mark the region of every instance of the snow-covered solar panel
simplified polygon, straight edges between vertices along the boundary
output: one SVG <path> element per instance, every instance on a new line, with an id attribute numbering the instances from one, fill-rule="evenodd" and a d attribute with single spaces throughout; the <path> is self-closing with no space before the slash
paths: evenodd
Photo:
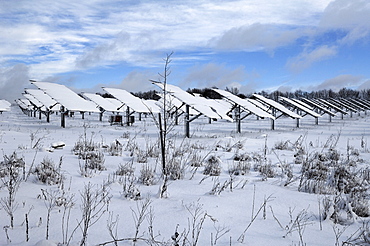
<path id="1" fill-rule="evenodd" d="M 355 104 L 360 106 L 365 110 L 369 110 L 370 108 L 370 106 L 364 103 L 360 100 L 356 99 L 358 100 L 354 99 L 348 99 L 349 101 Z"/>
<path id="2" fill-rule="evenodd" d="M 320 103 L 330 108 L 334 109 L 334 110 L 343 114 L 347 114 L 347 112 L 343 110 L 339 107 L 333 104 L 326 100 L 318 98 L 316 102 Z"/>
<path id="3" fill-rule="evenodd" d="M 335 99 L 329 99 L 329 102 L 333 104 L 342 109 L 353 112 L 357 112 L 357 109 L 354 108 L 350 106 L 345 103 Z"/>
<path id="4" fill-rule="evenodd" d="M 118 112 L 125 112 L 126 110 L 126 105 L 125 105 L 118 100 L 114 98 L 105 98 L 105 99 L 113 104 L 118 110 Z"/>
<path id="5" fill-rule="evenodd" d="M 258 107 L 249 100 L 243 99 L 238 97 L 227 91 L 218 89 L 212 89 L 218 93 L 222 96 L 228 99 L 236 104 L 241 106 L 242 107 L 246 110 L 260 117 L 265 118 L 265 117 L 268 118 L 275 119 L 275 117 Z"/>
<path id="6" fill-rule="evenodd" d="M 315 112 L 310 109 L 305 107 L 298 103 L 288 98 L 280 96 L 280 100 L 281 100 L 288 103 L 289 104 L 299 109 L 312 116 L 316 118 L 321 117 L 321 115 Z"/>
<path id="7" fill-rule="evenodd" d="M 2 99 L 1 101 L 0 99 L 0 110 L 1 112 L 5 111 L 9 111 L 11 110 L 10 106 L 11 108 L 11 103 L 6 100 Z"/>
<path id="8" fill-rule="evenodd" d="M 185 112 L 185 110 L 183 106 L 186 104 L 180 101 L 180 100 L 173 96 L 169 93 L 167 93 L 166 96 L 166 106 L 168 109 L 169 107 L 171 111 L 177 110 L 181 112 Z M 161 97 L 157 104 L 158 105 L 161 107 L 162 107 L 164 98 L 162 97 L 164 97 L 163 93 L 158 93 L 157 95 Z M 200 113 L 192 108 L 189 109 L 189 114 L 192 115 L 196 115 Z M 173 107 L 175 108 L 172 108 Z"/>
<path id="9" fill-rule="evenodd" d="M 127 91 L 122 89 L 113 88 L 109 88 L 103 87 L 103 91 L 104 90 L 113 96 L 118 100 L 133 110 L 139 113 L 159 113 L 161 109 L 157 106 L 150 103 L 146 103 L 145 100 L 139 98 L 133 95 Z"/>
<path id="10" fill-rule="evenodd" d="M 25 89 L 25 92 L 30 95 L 31 95 L 47 108 L 48 110 L 55 111 L 59 111 L 60 109 L 60 104 L 58 104 L 58 102 L 53 99 L 47 94 L 43 91 L 38 89 Z"/>
<path id="11" fill-rule="evenodd" d="M 20 98 L 22 99 L 16 99 L 15 101 L 18 105 L 20 107 L 23 109 L 28 110 L 32 110 L 33 108 L 33 106 L 28 99 L 24 98 Z"/>
<path id="12" fill-rule="evenodd" d="M 290 99 L 299 104 L 300 104 L 305 107 L 311 110 L 315 110 L 313 109 L 315 108 L 310 105 L 300 100 L 295 98 L 292 98 Z"/>
<path id="13" fill-rule="evenodd" d="M 88 98 L 90 100 L 96 104 L 96 105 L 101 107 L 102 108 L 106 111 L 113 112 L 122 112 L 120 108 L 120 107 L 122 104 L 119 106 L 118 107 L 110 101 L 97 94 L 89 93 L 82 93 L 84 97 Z"/>
<path id="14" fill-rule="evenodd" d="M 167 89 L 165 90 L 170 93 L 175 97 L 187 105 L 188 105 L 200 113 L 207 117 L 214 119 L 225 119 L 232 122 L 233 120 L 232 118 L 225 114 L 218 104 L 214 104 L 206 99 L 200 97 L 196 97 L 176 86 L 168 84 L 166 84 L 166 88 L 164 86 L 162 83 L 153 83 L 156 85 L 162 89 L 162 90 Z"/>
<path id="15" fill-rule="evenodd" d="M 42 103 L 33 96 L 29 94 L 23 94 L 23 96 L 29 100 L 31 104 L 32 104 L 38 109 L 45 110 L 46 108 Z"/>
<path id="16" fill-rule="evenodd" d="M 63 85 L 47 82 L 30 82 L 40 89 L 46 93 L 61 105 L 65 107 L 65 110 L 73 111 L 88 112 L 101 112 L 94 103 L 90 101 L 86 100 L 81 97 L 76 93 L 70 89 Z"/>
<path id="17" fill-rule="evenodd" d="M 253 97 L 256 98 L 264 103 L 265 103 L 283 113 L 284 114 L 288 115 L 290 117 L 295 119 L 299 119 L 302 118 L 301 116 L 295 113 L 284 107 L 284 106 L 277 102 L 270 99 L 266 98 L 261 95 L 255 94 L 253 94 Z"/>
<path id="18" fill-rule="evenodd" d="M 343 98 L 344 99 L 339 99 L 340 104 L 341 103 L 350 110 L 354 112 L 363 111 L 364 109 L 364 108 L 349 101 Z"/>
<path id="19" fill-rule="evenodd" d="M 308 104 L 309 104 L 323 112 L 329 115 L 334 117 L 335 115 L 336 114 L 332 112 L 325 107 L 319 104 L 314 101 L 304 98 L 302 98 L 302 102 L 303 101 Z"/>

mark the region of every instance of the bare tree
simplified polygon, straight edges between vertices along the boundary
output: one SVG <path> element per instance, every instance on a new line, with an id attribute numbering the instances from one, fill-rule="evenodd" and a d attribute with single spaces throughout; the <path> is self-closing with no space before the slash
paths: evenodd
<path id="1" fill-rule="evenodd" d="M 79 194 L 81 194 L 82 206 L 81 204 L 82 216 L 81 220 L 77 226 L 81 227 L 82 233 L 82 237 L 80 245 L 86 245 L 87 241 L 88 233 L 88 229 L 98 221 L 107 210 L 107 205 L 110 200 L 110 196 L 106 186 L 96 188 L 90 183 L 84 186 L 84 190 Z"/>
<path id="2" fill-rule="evenodd" d="M 152 114 L 154 120 L 159 130 L 160 145 L 161 153 L 161 158 L 163 179 L 163 183 L 160 189 L 159 196 L 162 198 L 166 196 L 167 187 L 168 183 L 168 175 L 166 166 L 166 162 L 167 138 L 170 131 L 173 127 L 175 125 L 174 122 L 171 122 L 171 116 L 168 111 L 172 106 L 167 104 L 171 102 L 169 101 L 167 93 L 167 84 L 168 78 L 171 73 L 170 67 L 171 59 L 173 52 L 169 53 L 164 59 L 165 65 L 163 74 L 159 73 L 160 78 L 159 81 L 149 80 L 154 83 L 158 83 L 162 84 L 162 89 L 163 87 L 162 94 L 162 112 L 156 117 Z"/>
<path id="3" fill-rule="evenodd" d="M 4 160 L 1 164 L 0 173 L 1 180 L 3 185 L 8 190 L 8 196 L 0 199 L 0 203 L 3 208 L 6 212 L 10 218 L 10 227 L 13 228 L 14 226 L 14 213 L 18 206 L 18 204 L 15 199 L 17 191 L 18 191 L 22 178 L 20 174 L 20 168 L 24 168 L 25 164 L 22 158 L 18 158 L 15 152 L 10 156 L 4 155 Z"/>

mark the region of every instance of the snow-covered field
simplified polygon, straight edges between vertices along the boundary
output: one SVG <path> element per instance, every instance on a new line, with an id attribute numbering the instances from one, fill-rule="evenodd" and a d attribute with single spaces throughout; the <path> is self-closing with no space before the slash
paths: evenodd
<path id="1" fill-rule="evenodd" d="M 339 245 L 356 237 L 367 224 L 368 218 L 359 216 L 368 212 L 367 179 L 365 175 L 370 157 L 368 144 L 370 131 L 369 116 L 365 114 L 333 118 L 332 123 L 324 115 L 316 126 L 314 119 L 307 116 L 301 120 L 300 128 L 296 128 L 295 120 L 284 118 L 276 120 L 276 130 L 270 130 L 270 121 L 247 118 L 242 123 L 242 134 L 236 134 L 236 124 L 220 120 L 209 124 L 206 118 L 200 118 L 190 123 L 192 138 L 184 140 L 184 128 L 182 123 L 174 128 L 168 141 L 172 154 L 168 161 L 180 165 L 179 180 L 169 180 L 166 198 L 159 198 L 158 194 L 161 183 L 161 165 L 158 148 L 158 129 L 150 117 L 135 122 L 133 126 L 111 126 L 105 117 L 101 123 L 97 114 L 86 115 L 84 121 L 77 112 L 74 117 L 66 119 L 66 128 L 61 128 L 59 115 L 52 115 L 50 123 L 24 114 L 14 106 L 11 111 L 0 114 L 0 146 L 3 156 L 9 158 L 14 152 L 25 161 L 25 167 L 19 169 L 21 180 L 13 201 L 14 227 L 10 226 L 10 217 L 5 204 L 10 195 L 5 184 L 7 175 L 3 175 L 0 192 L 2 203 L 0 207 L 0 245 L 45 245 L 62 244 L 79 245 L 83 237 L 82 198 L 89 186 L 91 195 L 105 195 L 105 200 L 98 203 L 87 232 L 87 245 L 104 244 L 118 238 L 117 245 L 177 245 L 204 245 Z M 321 182 L 321 194 L 298 191 L 301 180 L 302 161 L 313 161 L 313 153 L 318 153 L 316 160 L 322 158 L 322 165 L 327 167 L 328 178 Z M 103 153 L 105 170 L 97 171 L 88 170 L 85 176 L 81 175 L 85 162 L 72 152 L 77 142 L 94 142 L 99 153 Z M 35 170 L 44 161 L 53 162 L 64 178 L 62 184 L 47 185 L 38 179 Z M 356 178 L 361 179 L 363 213 L 356 210 L 351 191 L 334 190 L 333 186 L 344 186 Z M 340 185 L 334 171 L 339 167 L 345 167 L 355 178 L 341 178 Z M 219 176 L 204 175 L 208 163 L 221 166 Z M 114 156 L 110 154 L 109 147 L 118 142 L 122 145 L 122 152 Z M 64 147 L 53 149 L 51 145 L 60 142 L 66 143 Z M 150 185 L 143 184 L 143 174 L 155 174 L 146 178 Z M 121 170 L 130 170 L 124 175 L 115 175 L 121 165 Z M 326 219 L 324 219 L 325 201 L 328 206 Z M 239 171 L 230 174 L 233 168 Z M 140 198 L 136 200 L 125 195 Z"/>

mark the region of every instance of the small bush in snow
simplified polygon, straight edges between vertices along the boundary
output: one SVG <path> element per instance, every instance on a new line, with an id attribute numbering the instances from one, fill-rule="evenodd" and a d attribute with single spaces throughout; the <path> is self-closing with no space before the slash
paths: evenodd
<path id="1" fill-rule="evenodd" d="M 172 160 L 171 161 L 167 163 L 165 172 L 169 179 L 174 180 L 182 179 L 184 177 L 185 173 L 185 167 L 180 158 L 172 158 Z"/>
<path id="2" fill-rule="evenodd" d="M 154 177 L 155 177 L 153 169 L 151 168 L 149 164 L 143 164 L 141 169 L 140 172 L 139 182 L 145 185 L 149 186 L 155 184 L 155 182 Z"/>
<path id="3" fill-rule="evenodd" d="M 61 184 L 64 178 L 63 174 L 61 172 L 61 163 L 60 161 L 59 166 L 56 166 L 53 161 L 47 157 L 45 157 L 38 166 L 35 167 L 34 173 L 39 181 L 40 181 L 45 184 L 50 185 Z"/>
<path id="4" fill-rule="evenodd" d="M 293 147 L 291 142 L 288 140 L 284 141 L 280 141 L 276 143 L 275 144 L 274 149 L 281 150 L 292 150 Z"/>
<path id="5" fill-rule="evenodd" d="M 119 164 L 118 168 L 115 174 L 120 176 L 133 175 L 135 170 L 134 166 L 133 165 L 133 161 L 131 161 L 124 164 Z"/>
<path id="6" fill-rule="evenodd" d="M 122 190 L 121 194 L 124 198 L 133 200 L 137 200 L 141 199 L 141 194 L 137 186 L 136 185 L 136 178 L 132 175 L 129 175 L 125 176 L 120 179 L 120 183 L 122 183 Z"/>
<path id="7" fill-rule="evenodd" d="M 13 152 L 10 156 L 4 155 L 4 159 L 1 163 L 0 161 L 0 178 L 7 176 L 10 172 L 10 169 L 12 169 L 12 173 L 17 175 L 17 177 L 20 173 L 21 172 L 20 169 L 23 169 L 23 171 L 25 167 L 25 163 L 23 159 L 24 158 L 18 157 L 18 156 L 16 152 Z"/>
<path id="8" fill-rule="evenodd" d="M 94 151 L 96 152 L 91 152 L 86 156 L 85 163 L 85 167 L 86 167 L 93 170 L 103 171 L 107 169 L 106 168 L 104 165 L 105 160 L 104 158 L 104 154 L 100 151 Z"/>
<path id="9" fill-rule="evenodd" d="M 264 163 L 260 165 L 258 165 L 254 168 L 257 169 L 260 173 L 262 177 L 262 180 L 267 180 L 267 178 L 272 178 L 276 177 L 277 174 L 275 169 L 271 163 Z"/>
<path id="10" fill-rule="evenodd" d="M 213 155 L 211 155 L 206 161 L 203 173 L 204 175 L 215 176 L 219 176 L 221 172 L 221 162 L 220 158 L 217 157 Z"/>
<path id="11" fill-rule="evenodd" d="M 110 144 L 110 145 L 107 150 L 110 155 L 113 156 L 121 156 L 122 154 L 123 147 L 121 143 L 117 140 Z"/>
<path id="12" fill-rule="evenodd" d="M 228 169 L 229 174 L 236 175 L 245 175 L 249 173 L 250 172 L 251 164 L 250 162 L 246 161 L 235 161 L 237 162 L 232 162 L 234 163 L 230 166 L 229 167 L 229 171 Z"/>
<path id="13" fill-rule="evenodd" d="M 95 151 L 99 150 L 99 145 L 95 143 L 90 139 L 91 140 L 85 140 L 87 139 L 80 138 L 75 144 L 73 148 L 72 147 L 72 151 L 76 156 L 77 154 L 80 159 L 87 159 L 91 152 L 95 152 Z"/>
<path id="14" fill-rule="evenodd" d="M 199 154 L 195 151 L 191 153 L 189 158 L 190 158 L 189 164 L 191 165 L 189 166 L 196 167 L 201 167 L 203 164 L 204 158 Z"/>
<path id="15" fill-rule="evenodd" d="M 139 163 L 147 163 L 148 159 L 148 155 L 147 155 L 146 151 L 139 149 L 138 149 L 135 151 L 136 155 L 136 161 Z"/>

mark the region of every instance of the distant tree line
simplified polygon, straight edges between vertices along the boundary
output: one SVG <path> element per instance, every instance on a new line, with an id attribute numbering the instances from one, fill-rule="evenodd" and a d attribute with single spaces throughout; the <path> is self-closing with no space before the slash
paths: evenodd
<path id="1" fill-rule="evenodd" d="M 363 99 L 370 100 L 370 89 L 364 89 L 359 91 L 348 88 L 343 88 L 336 92 L 330 89 L 325 89 L 316 91 L 306 92 L 308 91 L 297 90 L 293 92 L 286 92 L 278 91 L 269 92 L 265 91 L 257 92 L 255 93 L 271 99 L 277 100 L 279 96 L 290 98 L 305 98 L 309 99 L 316 98 L 326 99 L 331 98 L 344 98 Z M 212 89 L 216 87 L 211 88 L 207 88 L 199 89 L 198 88 L 188 89 L 187 92 L 194 95 L 199 95 L 206 98 L 211 99 L 221 99 L 221 96 Z M 139 92 L 131 93 L 136 96 L 143 99 L 148 100 L 160 100 L 160 92 L 155 90 L 151 90 L 146 92 Z M 246 94 L 240 93 L 239 89 L 234 87 L 228 88 L 227 86 L 225 90 L 244 99 L 249 97 L 253 94 Z M 97 93 L 101 96 L 107 98 L 112 98 L 113 96 L 108 93 L 103 93 L 105 94 Z"/>

